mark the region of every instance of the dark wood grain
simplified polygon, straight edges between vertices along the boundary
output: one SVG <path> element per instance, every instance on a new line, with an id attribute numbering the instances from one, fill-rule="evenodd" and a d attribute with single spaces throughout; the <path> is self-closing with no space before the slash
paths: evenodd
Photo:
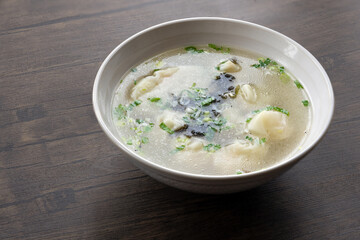
<path id="1" fill-rule="evenodd" d="M 360 0 L 333 1 L 289 0 L 254 1 L 170 0 L 99 1 L 91 0 L 32 1 L 24 0 L 0 0 L 0 239 L 360 239 L 360 64 Z M 92 110 L 91 95 L 93 81 L 100 63 L 114 47 L 131 35 L 149 26 L 173 19 L 195 16 L 215 16 L 242 19 L 270 27 L 294 39 L 314 54 L 323 65 L 330 77 L 335 91 L 336 105 L 334 119 L 328 132 L 318 147 L 289 172 L 267 184 L 246 192 L 222 196 L 213 196 L 193 194 L 168 187 L 155 181 L 133 166 L 106 137 L 99 127 Z"/>

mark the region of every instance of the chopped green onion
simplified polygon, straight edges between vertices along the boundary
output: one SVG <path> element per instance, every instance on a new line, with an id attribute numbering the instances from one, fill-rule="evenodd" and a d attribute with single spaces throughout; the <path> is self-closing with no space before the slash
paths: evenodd
<path id="1" fill-rule="evenodd" d="M 225 53 L 229 53 L 230 52 L 230 48 L 226 48 L 222 46 L 218 46 L 214 44 L 208 44 L 209 47 L 217 51 L 221 51 Z"/>
<path id="2" fill-rule="evenodd" d="M 143 131 L 146 133 L 151 131 L 152 130 L 152 126 L 151 125 L 149 126 L 145 126 Z"/>
<path id="3" fill-rule="evenodd" d="M 266 106 L 266 111 L 271 111 L 271 110 L 280 112 L 288 116 L 289 116 L 289 112 L 286 110 L 282 108 L 273 106 L 268 106 L 267 108 Z"/>
<path id="4" fill-rule="evenodd" d="M 215 98 L 214 97 L 210 97 L 206 99 L 201 102 L 202 107 L 203 106 L 207 106 L 211 104 L 211 103 L 215 101 Z"/>
<path id="5" fill-rule="evenodd" d="M 151 102 L 157 102 L 162 99 L 158 97 L 153 97 L 155 98 L 149 98 L 147 99 Z"/>
<path id="6" fill-rule="evenodd" d="M 253 141 L 253 138 L 248 136 L 247 136 L 244 138 L 250 141 Z"/>
<path id="7" fill-rule="evenodd" d="M 161 129 L 169 133 L 169 134 L 173 134 L 175 132 L 169 128 L 165 123 L 161 122 L 161 124 L 159 125 Z"/>
<path id="8" fill-rule="evenodd" d="M 298 89 L 303 89 L 303 87 L 301 83 L 297 80 L 294 81 L 294 82 Z"/>
<path id="9" fill-rule="evenodd" d="M 134 120 L 137 121 L 135 122 L 139 124 L 144 123 L 144 120 L 138 119 Z"/>
<path id="10" fill-rule="evenodd" d="M 142 137 L 141 141 L 144 145 L 145 144 L 149 142 L 149 138 L 147 137 Z"/>
<path id="11" fill-rule="evenodd" d="M 209 152 L 214 152 L 220 149 L 221 149 L 221 145 L 217 144 L 209 144 L 205 146 L 204 145 L 203 149 Z"/>
<path id="12" fill-rule="evenodd" d="M 288 116 L 289 116 L 289 112 L 286 110 L 282 108 L 274 106 L 267 106 L 267 107 L 263 109 L 259 109 L 252 112 L 255 114 L 259 113 L 263 111 L 271 111 L 271 110 L 280 112 Z M 249 121 L 249 117 L 246 121 L 246 122 L 250 122 L 252 120 L 250 119 Z"/>
<path id="13" fill-rule="evenodd" d="M 181 146 L 176 147 L 176 150 L 179 151 L 183 150 L 185 147 L 185 145 L 181 145 Z"/>
<path id="14" fill-rule="evenodd" d="M 189 46 L 185 48 L 186 51 L 194 53 L 203 53 L 204 51 L 205 50 L 198 49 L 195 47 L 193 46 Z"/>
<path id="15" fill-rule="evenodd" d="M 135 106 L 137 106 L 141 104 L 143 102 L 141 100 L 137 100 L 135 101 L 134 102 Z"/>
<path id="16" fill-rule="evenodd" d="M 115 115 L 117 115 L 118 119 L 119 120 L 120 120 L 126 117 L 127 111 L 126 107 L 121 104 L 119 104 L 118 107 L 115 107 Z"/>
<path id="17" fill-rule="evenodd" d="M 302 102 L 305 107 L 309 106 L 309 101 L 307 100 L 303 100 Z"/>
<path id="18" fill-rule="evenodd" d="M 190 122 L 189 118 L 184 116 L 183 119 L 184 122 L 186 123 L 190 123 Z"/>

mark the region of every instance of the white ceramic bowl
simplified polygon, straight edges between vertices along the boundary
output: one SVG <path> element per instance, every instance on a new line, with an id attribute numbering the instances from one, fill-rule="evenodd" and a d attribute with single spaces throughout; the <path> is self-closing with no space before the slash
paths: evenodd
<path id="1" fill-rule="evenodd" d="M 94 110 L 101 127 L 107 135 L 128 157 L 130 161 L 149 175 L 161 182 L 174 187 L 194 192 L 215 194 L 237 192 L 258 186 L 283 173 L 296 163 L 317 144 L 326 131 L 332 118 L 334 107 L 334 96 L 330 81 L 325 71 L 318 61 L 303 47 L 291 39 L 277 32 L 265 27 L 244 21 L 221 18 L 206 17 L 204 18 L 196 18 L 182 19 L 168 22 L 151 27 L 132 36 L 116 47 L 103 62 L 97 74 L 93 89 L 93 100 Z M 246 50 L 275 59 L 299 79 L 303 84 L 309 96 L 313 113 L 311 128 L 301 150 L 294 156 L 276 165 L 266 169 L 242 175 L 222 176 L 210 176 L 191 174 L 170 169 L 154 163 L 130 150 L 121 142 L 112 120 L 111 100 L 117 85 L 122 75 L 130 68 L 153 56 L 170 49 L 192 45 L 202 45 L 212 43 Z"/>

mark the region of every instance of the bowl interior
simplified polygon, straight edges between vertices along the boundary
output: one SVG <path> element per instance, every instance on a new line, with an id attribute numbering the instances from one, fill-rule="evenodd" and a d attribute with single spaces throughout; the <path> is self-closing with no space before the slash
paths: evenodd
<path id="1" fill-rule="evenodd" d="M 133 36 L 118 46 L 107 58 L 102 65 L 95 80 L 93 96 L 94 109 L 101 126 L 114 143 L 126 151 L 131 152 L 119 140 L 120 138 L 112 121 L 111 99 L 123 74 L 132 67 L 153 56 L 170 49 L 192 45 L 201 45 L 212 43 L 245 50 L 274 59 L 292 73 L 303 85 L 309 96 L 312 110 L 311 128 L 302 147 L 292 158 L 293 159 L 309 150 L 324 134 L 332 118 L 334 103 L 333 91 L 328 76 L 320 64 L 308 51 L 292 40 L 283 35 L 264 27 L 254 24 L 237 20 L 214 18 L 198 18 L 173 21 L 147 29 Z"/>

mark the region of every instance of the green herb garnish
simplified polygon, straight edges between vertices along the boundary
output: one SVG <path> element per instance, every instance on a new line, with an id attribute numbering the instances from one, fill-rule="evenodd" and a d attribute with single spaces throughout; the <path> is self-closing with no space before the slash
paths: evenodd
<path id="1" fill-rule="evenodd" d="M 227 120 L 226 119 L 221 117 L 221 118 L 214 120 L 213 123 L 218 126 L 221 126 L 226 124 L 227 122 Z"/>
<path id="2" fill-rule="evenodd" d="M 248 123 L 253 119 L 251 118 L 247 118 L 246 121 L 246 123 Z"/>
<path id="3" fill-rule="evenodd" d="M 222 46 L 218 46 L 214 44 L 208 44 L 209 47 L 217 51 L 221 51 L 225 53 L 229 53 L 230 52 L 230 48 L 227 48 Z"/>
<path id="4" fill-rule="evenodd" d="M 201 105 L 204 106 L 208 106 L 209 105 L 216 100 L 214 97 L 209 97 L 207 98 L 201 102 Z"/>
<path id="5" fill-rule="evenodd" d="M 181 146 L 176 147 L 176 151 L 180 151 L 184 149 L 185 147 L 185 145 L 181 145 Z"/>
<path id="6" fill-rule="evenodd" d="M 162 122 L 159 126 L 160 126 L 161 129 L 169 133 L 169 134 L 173 134 L 175 132 L 169 128 L 166 124 Z"/>
<path id="7" fill-rule="evenodd" d="M 142 143 L 145 144 L 149 142 L 149 138 L 147 137 L 142 137 L 141 140 Z"/>
<path id="8" fill-rule="evenodd" d="M 136 72 L 137 70 L 137 68 L 133 68 L 132 67 L 131 72 Z"/>
<path id="9" fill-rule="evenodd" d="M 285 71 L 285 70 L 284 66 L 279 66 L 277 62 L 269 58 L 259 58 L 258 61 L 260 63 L 256 64 L 252 64 L 251 67 L 258 68 L 267 68 L 271 70 L 275 71 L 279 73 L 281 78 L 283 81 L 284 82 L 288 82 L 290 78 L 290 77 Z"/>
<path id="10" fill-rule="evenodd" d="M 204 51 L 205 50 L 198 49 L 195 47 L 193 46 L 189 46 L 185 48 L 186 51 L 194 53 L 203 53 Z"/>
<path id="11" fill-rule="evenodd" d="M 247 136 L 244 138 L 250 141 L 253 141 L 253 138 L 248 136 Z"/>
<path id="12" fill-rule="evenodd" d="M 239 175 L 243 173 L 242 171 L 239 170 L 235 172 L 237 173 L 235 174 Z"/>
<path id="13" fill-rule="evenodd" d="M 305 107 L 309 106 L 309 101 L 307 100 L 303 100 L 302 102 Z"/>
<path id="14" fill-rule="evenodd" d="M 134 80 L 134 85 L 138 84 L 137 83 L 137 80 Z"/>
<path id="15" fill-rule="evenodd" d="M 144 123 L 144 120 L 138 119 L 134 120 L 136 121 L 136 123 L 140 124 Z"/>
<path id="16" fill-rule="evenodd" d="M 160 70 L 161 69 L 154 69 L 153 72 L 154 73 Z"/>
<path id="17" fill-rule="evenodd" d="M 126 107 L 121 104 L 119 104 L 118 107 L 115 107 L 115 115 L 117 115 L 118 119 L 119 120 L 120 120 L 126 117 L 127 111 Z"/>
<path id="18" fill-rule="evenodd" d="M 294 81 L 294 82 L 298 89 L 303 89 L 303 87 L 301 83 L 297 80 Z"/>
<path id="19" fill-rule="evenodd" d="M 148 125 L 150 126 L 145 126 L 143 129 L 144 133 L 150 132 L 152 129 L 152 125 Z"/>
<path id="20" fill-rule="evenodd" d="M 282 108 L 274 106 L 267 106 L 267 107 L 263 109 L 259 109 L 252 112 L 255 114 L 259 113 L 263 111 L 271 111 L 271 110 L 280 112 L 288 116 L 289 116 L 289 112 L 286 110 Z M 248 118 L 246 121 L 246 122 L 250 122 L 251 120 L 251 118 Z"/>
<path id="21" fill-rule="evenodd" d="M 190 123 L 190 121 L 188 117 L 184 116 L 183 119 L 184 122 L 186 123 Z"/>
<path id="22" fill-rule="evenodd" d="M 140 100 L 135 100 L 134 102 L 135 106 L 137 106 L 141 104 L 143 102 Z"/>
<path id="23" fill-rule="evenodd" d="M 259 58 L 258 60 L 259 64 L 254 64 L 250 66 L 257 68 L 261 68 L 259 67 L 265 68 L 269 65 L 271 64 L 272 65 L 277 65 L 277 63 L 269 58 L 263 59 L 265 58 Z"/>
<path id="24" fill-rule="evenodd" d="M 127 145 L 132 145 L 133 143 L 132 144 L 132 139 L 128 139 L 127 141 Z"/>
<path id="25" fill-rule="evenodd" d="M 268 106 L 267 108 L 266 106 L 266 111 L 271 111 L 271 110 L 280 112 L 288 116 L 289 116 L 289 112 L 286 110 L 282 108 L 273 106 Z"/>
<path id="26" fill-rule="evenodd" d="M 220 149 L 221 149 L 221 145 L 217 144 L 209 144 L 205 146 L 204 145 L 203 149 L 209 152 L 214 152 Z"/>
<path id="27" fill-rule="evenodd" d="M 265 143 L 266 142 L 266 138 L 263 138 L 259 139 L 259 144 Z"/>
<path id="28" fill-rule="evenodd" d="M 153 97 L 155 98 L 149 98 L 147 99 L 151 102 L 157 102 L 161 100 L 161 98 L 157 97 Z"/>

